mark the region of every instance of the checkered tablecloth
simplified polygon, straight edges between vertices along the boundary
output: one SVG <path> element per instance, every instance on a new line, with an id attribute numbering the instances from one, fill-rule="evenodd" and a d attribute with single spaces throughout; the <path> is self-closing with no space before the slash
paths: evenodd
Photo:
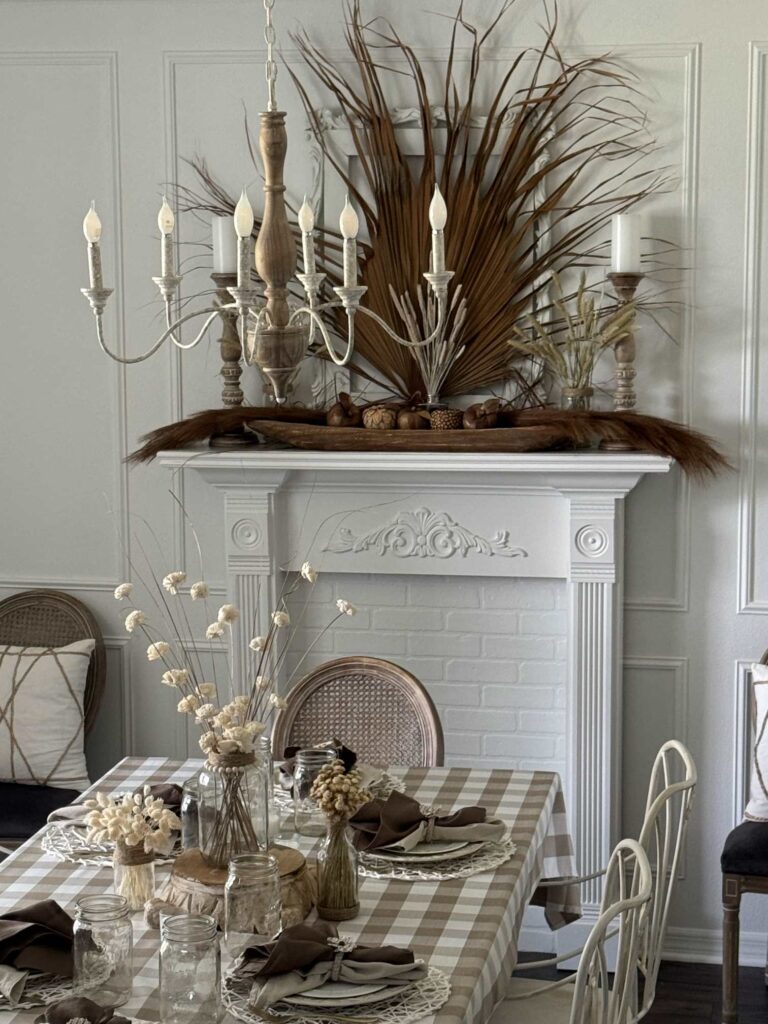
<path id="1" fill-rule="evenodd" d="M 364 878 L 361 885 L 361 913 L 341 926 L 342 933 L 369 945 L 390 944 L 406 946 L 451 977 L 451 999 L 423 1024 L 482 1024 L 505 993 L 507 981 L 516 963 L 518 938 L 523 912 L 540 880 L 575 874 L 559 776 L 551 773 L 453 768 L 417 769 L 401 771 L 407 792 L 423 803 L 444 807 L 479 804 L 508 823 L 518 848 L 513 858 L 496 869 L 473 877 L 432 882 Z M 51 897 L 71 912 L 81 894 L 109 892 L 112 884 L 112 869 L 63 864 L 42 853 L 38 837 L 34 837 L 0 865 L 0 913 Z M 128 1017 L 157 1021 L 158 932 L 147 929 L 140 914 L 134 915 L 134 985 L 132 999 L 120 1011 Z M 176 762 L 161 758 L 125 758 L 91 789 L 114 793 L 161 781 L 183 782 L 200 767 L 201 761 Z M 555 926 L 579 915 L 576 892 L 563 899 L 563 889 L 558 889 L 555 905 L 548 907 L 550 924 Z M 35 1019 L 32 1012 L 0 1012 L 0 1024 L 27 1024 Z M 301 850 L 308 855 L 316 844 L 314 840 L 300 839 Z M 169 867 L 158 864 L 158 879 L 161 883 Z"/>

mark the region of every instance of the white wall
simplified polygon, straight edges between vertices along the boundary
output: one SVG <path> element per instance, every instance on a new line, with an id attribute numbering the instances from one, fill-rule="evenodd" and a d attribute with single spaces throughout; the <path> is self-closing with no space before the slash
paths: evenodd
<path id="1" fill-rule="evenodd" d="M 164 181 L 189 180 L 181 158 L 201 151 L 234 190 L 244 178 L 256 184 L 243 140 L 241 99 L 254 117 L 263 102 L 261 4 L 250 0 L 0 0 L 0 160 L 3 238 L 0 255 L 4 363 L 0 379 L 2 498 L 1 589 L 6 594 L 34 585 L 61 586 L 86 599 L 100 617 L 110 650 L 108 697 L 90 759 L 96 772 L 125 751 L 180 753 L 187 740 L 139 649 L 127 646 L 111 588 L 126 572 L 114 525 L 129 533 L 130 515 L 147 515 L 158 530 L 172 567 L 182 563 L 186 539 L 167 498 L 168 474 L 154 466 L 127 470 L 120 461 L 142 432 L 218 402 L 217 348 L 204 347 L 181 359 L 169 351 L 124 373 L 97 351 L 89 310 L 78 289 L 87 282 L 80 221 L 93 196 L 103 217 L 105 275 L 117 288 L 108 320 L 110 336 L 132 354 L 145 348 L 159 326 L 151 276 L 159 263 L 154 220 Z M 741 809 L 745 664 L 761 654 L 768 638 L 768 570 L 765 492 L 768 485 L 759 406 L 764 387 L 764 165 L 768 6 L 761 0 L 726 5 L 718 0 L 576 0 L 563 7 L 564 37 L 574 46 L 618 50 L 636 70 L 680 188 L 654 206 L 654 227 L 687 245 L 691 305 L 678 319 L 679 348 L 665 346 L 649 331 L 641 341 L 639 390 L 645 410 L 681 417 L 718 437 L 740 470 L 707 487 L 688 488 L 680 478 L 644 483 L 630 499 L 626 639 L 625 822 L 635 824 L 652 751 L 673 729 L 690 744 L 699 763 L 701 779 L 671 943 L 682 955 L 718 955 L 719 848 Z M 339 48 L 340 0 L 281 0 L 275 9 L 281 40 L 292 61 L 287 29 L 301 23 L 324 47 Z M 367 0 L 369 9 L 390 13 L 439 64 L 449 26 L 420 13 L 436 4 Z M 291 127 L 288 182 L 294 196 L 306 187 L 307 170 L 298 103 L 283 70 L 278 87 Z M 214 566 L 223 551 L 212 497 L 198 480 L 187 482 L 186 501 Z M 533 0 L 520 0 L 519 23 L 505 41 L 511 46 L 535 40 L 539 9 Z M 746 954 L 758 960 L 764 946 L 758 916 L 746 916 Z M 179 225 L 182 240 L 201 238 L 201 229 L 188 217 Z M 465 5 L 471 15 L 489 6 L 475 0 Z"/>

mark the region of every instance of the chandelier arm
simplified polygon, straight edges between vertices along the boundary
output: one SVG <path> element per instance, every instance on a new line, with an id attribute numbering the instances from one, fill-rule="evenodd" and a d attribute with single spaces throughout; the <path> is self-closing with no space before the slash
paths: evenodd
<path id="1" fill-rule="evenodd" d="M 171 313 L 171 299 L 165 299 L 166 313 L 166 326 L 171 333 L 167 335 L 176 347 L 183 350 L 194 348 L 202 339 L 213 321 L 224 307 L 218 306 L 196 311 L 188 315 L 189 319 L 206 313 L 210 313 L 199 333 L 192 342 L 184 343 L 176 333 L 184 318 L 173 321 Z"/>
<path id="2" fill-rule="evenodd" d="M 212 307 L 186 314 L 181 317 L 166 330 L 148 351 L 138 357 L 124 357 L 110 350 L 107 345 L 105 338 L 102 311 L 95 311 L 97 340 L 102 351 L 116 362 L 126 365 L 142 362 L 154 355 L 168 338 L 172 338 L 173 333 L 181 324 L 198 316 L 208 313 L 212 314 L 206 322 L 203 329 L 193 343 L 178 346 L 184 348 L 191 348 L 199 342 L 213 319 L 218 313 L 218 308 Z"/>
<path id="3" fill-rule="evenodd" d="M 382 327 L 391 339 L 406 348 L 423 348 L 433 343 L 444 330 L 446 318 L 445 301 L 439 297 L 438 302 L 438 318 L 436 326 L 429 336 L 417 342 L 402 338 L 390 328 L 386 321 L 373 311 L 362 305 L 358 305 L 358 311 L 372 319 Z"/>
<path id="4" fill-rule="evenodd" d="M 348 324 L 348 332 L 346 352 L 340 360 L 333 348 L 330 336 L 324 323 L 318 312 L 319 310 L 338 306 L 338 303 L 328 303 L 323 306 L 312 308 L 308 306 L 294 311 L 289 320 L 289 326 L 301 314 L 309 315 L 311 322 L 310 326 L 309 343 L 313 341 L 315 325 L 319 328 L 329 355 L 336 366 L 346 366 L 350 360 L 354 347 L 354 309 L 347 308 Z"/>

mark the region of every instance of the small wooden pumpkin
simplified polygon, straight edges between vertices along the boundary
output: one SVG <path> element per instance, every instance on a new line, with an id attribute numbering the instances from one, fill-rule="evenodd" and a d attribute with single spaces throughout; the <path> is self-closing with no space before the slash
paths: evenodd
<path id="1" fill-rule="evenodd" d="M 424 429 L 430 427 L 430 415 L 426 411 L 410 408 L 406 408 L 399 411 L 397 418 L 397 425 L 398 429 L 409 430 Z"/>
<path id="2" fill-rule="evenodd" d="M 490 399 L 480 403 L 473 404 L 463 413 L 463 427 L 466 429 L 489 429 L 495 427 L 497 424 L 500 403 L 498 399 Z"/>
<path id="3" fill-rule="evenodd" d="M 363 413 L 363 421 L 364 427 L 368 429 L 389 430 L 396 429 L 397 425 L 397 410 L 385 405 L 380 405 L 367 408 Z"/>
<path id="4" fill-rule="evenodd" d="M 328 426 L 339 427 L 359 427 L 362 421 L 362 414 L 360 408 L 353 403 L 349 394 L 341 392 L 338 397 L 337 403 L 333 405 L 326 415 L 326 421 Z"/>

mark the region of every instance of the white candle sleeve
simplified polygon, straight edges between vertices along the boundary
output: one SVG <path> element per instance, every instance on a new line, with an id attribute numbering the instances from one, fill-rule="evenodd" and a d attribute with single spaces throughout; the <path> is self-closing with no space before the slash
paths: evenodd
<path id="1" fill-rule="evenodd" d="M 639 214 L 615 214 L 612 220 L 612 235 L 611 268 L 614 273 L 623 273 L 638 274 L 642 273 L 641 256 L 641 223 Z"/>
<path id="2" fill-rule="evenodd" d="M 214 216 L 212 220 L 213 272 L 221 274 L 236 274 L 238 267 L 238 241 L 231 216 Z"/>
<path id="3" fill-rule="evenodd" d="M 103 285 L 100 246 L 98 242 L 89 242 L 88 247 L 89 277 L 89 285 L 91 289 L 102 289 Z"/>
<path id="4" fill-rule="evenodd" d="M 436 273 L 441 273 L 445 271 L 445 257 L 444 234 L 443 230 L 432 230 L 432 270 Z"/>
<path id="5" fill-rule="evenodd" d="M 172 234 L 168 233 L 161 236 L 161 277 L 169 277 L 174 275 L 173 260 L 173 239 Z"/>
<path id="6" fill-rule="evenodd" d="M 345 238 L 343 252 L 344 286 L 351 289 L 357 285 L 357 265 L 356 242 L 354 238 Z"/>
<path id="7" fill-rule="evenodd" d="M 238 237 L 238 266 L 237 273 L 238 279 L 237 284 L 239 289 L 245 289 L 250 287 L 250 236 Z"/>

